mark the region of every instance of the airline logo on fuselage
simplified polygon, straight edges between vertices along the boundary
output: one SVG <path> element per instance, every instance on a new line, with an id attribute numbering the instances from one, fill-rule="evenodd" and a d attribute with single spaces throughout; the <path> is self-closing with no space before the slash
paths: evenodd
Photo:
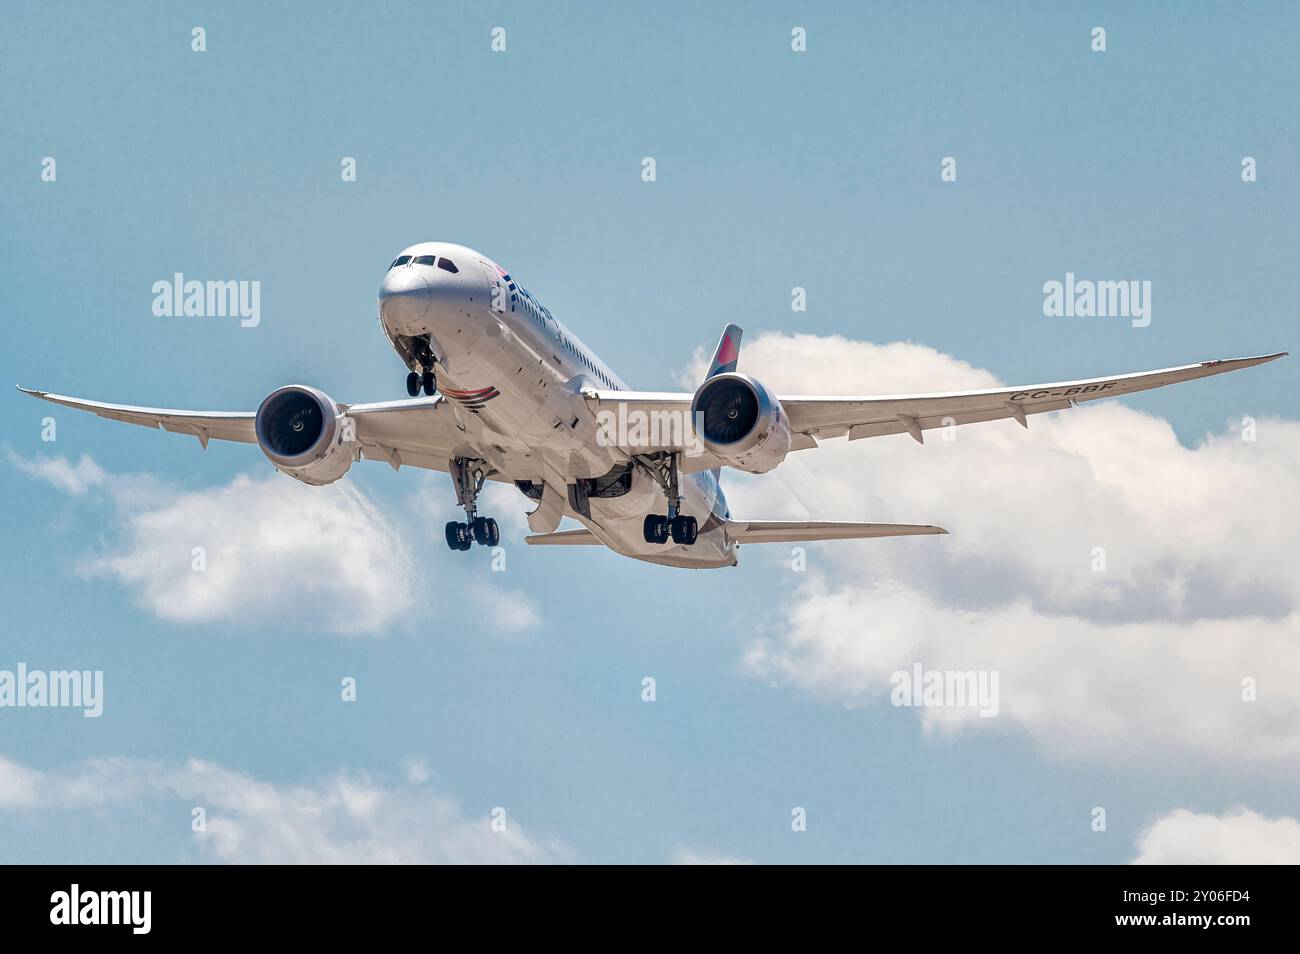
<path id="1" fill-rule="evenodd" d="M 470 390 L 460 390 L 444 388 L 438 389 L 442 395 L 462 407 L 475 413 L 479 412 L 486 403 L 499 395 L 499 390 L 492 386 Z"/>

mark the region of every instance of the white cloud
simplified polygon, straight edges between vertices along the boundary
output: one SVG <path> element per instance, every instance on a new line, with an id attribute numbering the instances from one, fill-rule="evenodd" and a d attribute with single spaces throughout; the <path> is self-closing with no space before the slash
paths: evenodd
<path id="1" fill-rule="evenodd" d="M 241 475 L 225 486 L 182 493 L 156 505 L 124 515 L 124 540 L 83 566 L 88 574 L 113 577 L 131 588 L 140 602 L 160 617 L 175 622 L 264 621 L 298 629 L 323 628 L 332 632 L 381 634 L 413 605 L 417 579 L 408 547 L 392 522 L 351 482 L 343 481 L 323 487 L 309 487 L 275 473 L 257 479 Z M 195 572 L 193 549 L 202 547 L 206 569 Z"/>
<path id="2" fill-rule="evenodd" d="M 476 584 L 470 590 L 478 606 L 482 608 L 482 618 L 502 633 L 513 634 L 523 633 L 538 627 L 542 621 L 542 616 L 534 600 L 522 591 L 505 587 Z"/>
<path id="3" fill-rule="evenodd" d="M 511 815 L 504 831 L 493 831 L 486 808 L 478 817 L 467 815 L 455 799 L 428 786 L 425 778 L 407 775 L 405 780 L 377 779 L 363 772 L 343 772 L 306 784 L 274 784 L 209 762 L 194 760 L 179 764 L 127 758 L 93 759 L 60 773 L 34 772 L 0 756 L 0 811 L 74 812 L 92 808 L 109 819 L 126 820 L 157 801 L 175 803 L 177 851 L 195 850 L 201 858 L 231 863 L 534 863 L 572 860 L 572 851 L 560 841 L 530 837 Z M 190 831 L 190 809 L 196 805 L 206 810 L 206 831 Z"/>
<path id="4" fill-rule="evenodd" d="M 403 768 L 407 782 L 413 784 L 421 784 L 430 780 L 431 773 L 427 765 L 421 760 L 410 756 L 403 763 Z"/>
<path id="5" fill-rule="evenodd" d="M 87 576 L 111 578 L 125 585 L 140 604 L 164 620 L 180 623 L 269 623 L 283 628 L 380 635 L 414 604 L 418 578 L 410 548 L 396 526 L 351 480 L 312 488 L 274 472 L 259 477 L 239 476 L 223 486 L 183 492 L 146 476 L 109 474 L 86 456 L 74 467 L 64 457 L 15 462 L 22 470 L 42 477 L 78 496 L 92 485 L 104 489 L 116 516 L 105 537 L 104 549 L 82 560 L 78 569 Z"/>
<path id="6" fill-rule="evenodd" d="M 1300 822 L 1290 816 L 1271 819 L 1242 807 L 1224 815 L 1197 814 L 1183 808 L 1161 817 L 1138 837 L 1135 864 L 1300 864 Z"/>
<path id="7" fill-rule="evenodd" d="M 31 770 L 0 755 L 0 810 L 25 807 L 37 804 L 42 780 L 40 773 Z"/>
<path id="8" fill-rule="evenodd" d="M 323 487 L 308 487 L 277 473 L 236 477 L 227 485 L 186 492 L 147 476 L 109 473 L 86 455 L 75 465 L 63 457 L 25 459 L 8 452 L 12 465 L 77 497 L 97 488 L 116 513 L 102 550 L 83 559 L 78 568 L 85 576 L 111 578 L 125 585 L 141 605 L 163 619 L 179 623 L 267 623 L 281 628 L 381 635 L 405 616 L 423 583 L 407 535 L 349 478 Z M 493 573 L 488 585 L 479 580 L 456 583 L 473 593 L 482 607 L 481 619 L 498 632 L 511 636 L 540 627 L 543 617 L 536 601 L 522 590 L 505 586 L 500 574 Z M 481 512 L 498 516 L 507 558 L 521 551 L 529 503 L 512 485 L 495 482 L 484 488 Z M 443 521 L 462 517 L 447 477 L 429 474 L 407 503 L 433 531 L 426 542 L 441 549 Z M 485 568 L 452 555 L 441 576 Z"/>
<path id="9" fill-rule="evenodd" d="M 672 855 L 672 863 L 676 865 L 752 865 L 753 861 L 743 858 L 694 849 L 686 846 L 676 848 Z"/>
<path id="10" fill-rule="evenodd" d="M 852 442 L 831 440 L 817 450 L 794 453 L 775 474 L 751 480 L 727 475 L 731 511 L 742 517 L 806 517 L 936 523 L 951 530 L 951 536 L 810 545 L 809 569 L 785 618 L 749 647 L 746 665 L 764 678 L 850 704 L 887 703 L 890 673 L 920 661 L 928 668 L 987 668 L 1001 671 L 1002 718 L 981 719 L 953 710 L 924 710 L 926 725 L 956 729 L 1017 725 L 1053 751 L 1111 757 L 1169 748 L 1235 759 L 1292 760 L 1300 755 L 1300 572 L 1292 553 L 1300 528 L 1300 423 L 1271 419 L 1258 421 L 1258 440 L 1247 443 L 1231 432 L 1183 448 L 1166 421 L 1114 402 L 1031 418 L 1028 432 L 1009 420 L 957 429 L 953 443 L 931 430 L 923 447 L 904 435 Z M 917 344 L 877 346 L 833 337 L 762 335 L 742 352 L 741 369 L 788 393 L 882 393 L 986 387 L 998 383 L 992 375 Z M 789 560 L 788 549 L 749 547 L 742 557 Z M 1241 701 L 1242 678 L 1259 680 L 1259 702 Z M 1105 571 L 1094 572 L 1097 547 L 1104 548 Z M 1216 387 L 1213 380 L 1178 387 Z"/>
<path id="11" fill-rule="evenodd" d="M 1150 753 L 1261 761 L 1300 759 L 1300 628 L 1294 615 L 1282 620 L 1258 619 L 1101 623 L 1074 616 L 1052 616 L 1036 612 L 1025 598 L 985 612 L 941 605 L 903 583 L 846 583 L 835 587 L 816 574 L 796 591 L 790 612 L 763 637 L 751 641 L 744 656 L 747 670 L 775 684 L 792 685 L 817 696 L 852 706 L 890 707 L 891 675 L 920 663 L 928 670 L 997 671 L 999 715 L 983 719 L 976 708 L 896 709 L 900 717 L 919 717 L 927 730 L 948 734 L 1013 727 L 1030 735 L 1052 752 L 1104 759 L 1144 759 Z M 1248 676 L 1258 681 L 1258 701 L 1242 701 L 1242 680 Z"/>
<path id="12" fill-rule="evenodd" d="M 42 480 L 74 496 L 84 496 L 89 490 L 102 484 L 106 477 L 106 472 L 88 455 L 82 454 L 77 463 L 73 464 L 65 457 L 43 457 L 30 459 L 19 456 L 10 450 L 7 455 L 11 463 L 22 472 Z"/>
<path id="13" fill-rule="evenodd" d="M 976 583 L 987 601 L 1028 595 L 1040 609 L 1102 619 L 1264 615 L 1281 616 L 1300 606 L 1300 574 L 1290 556 L 1300 525 L 1300 423 L 1271 419 L 1258 422 L 1259 440 L 1245 443 L 1236 434 L 1212 435 L 1193 450 L 1180 445 L 1169 423 L 1114 401 L 1031 418 L 1028 432 L 1010 420 L 957 428 L 952 443 L 930 430 L 922 447 L 905 434 L 859 441 L 833 440 L 812 451 L 796 452 L 769 478 L 732 481 L 735 513 L 802 517 L 806 506 L 825 518 L 941 523 L 952 535 L 900 550 L 900 565 L 919 584 L 951 592 L 951 583 Z M 918 345 L 897 344 L 882 347 L 808 336 L 764 335 L 744 357 L 746 370 L 788 392 L 876 393 L 994 386 L 993 376 Z M 1106 572 L 1092 572 L 1094 547 L 1105 548 Z M 857 545 L 855 556 L 874 554 L 881 547 Z M 1216 387 L 1213 381 L 1180 384 L 1184 388 Z M 813 360 L 814 343 L 819 343 L 825 366 Z M 786 488 L 801 484 L 802 505 Z"/>
<path id="14" fill-rule="evenodd" d="M 923 345 L 907 342 L 880 344 L 853 340 L 838 336 L 794 335 L 766 332 L 744 342 L 737 370 L 760 377 L 766 384 L 786 393 L 815 394 L 859 393 L 864 394 L 898 394 L 997 387 L 995 375 Z M 697 352 L 689 368 L 679 378 L 683 386 L 694 389 L 703 378 L 712 354 Z"/>

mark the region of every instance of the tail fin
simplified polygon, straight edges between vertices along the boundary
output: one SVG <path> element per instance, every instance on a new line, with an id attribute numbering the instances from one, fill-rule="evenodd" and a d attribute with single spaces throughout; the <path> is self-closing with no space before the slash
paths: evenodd
<path id="1" fill-rule="evenodd" d="M 743 333 L 742 329 L 734 324 L 728 324 L 723 331 L 708 371 L 706 375 L 706 379 L 722 373 L 731 372 L 736 370 L 740 344 Z"/>
<path id="2" fill-rule="evenodd" d="M 709 368 L 705 376 L 705 380 L 722 373 L 736 371 L 740 344 L 743 333 L 741 328 L 733 323 L 729 323 L 724 328 Z M 720 478 L 720 468 L 713 468 L 712 473 L 716 481 Z"/>

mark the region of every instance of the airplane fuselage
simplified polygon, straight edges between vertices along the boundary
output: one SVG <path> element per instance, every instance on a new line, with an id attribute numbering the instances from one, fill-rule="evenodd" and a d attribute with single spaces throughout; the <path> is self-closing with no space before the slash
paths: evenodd
<path id="1" fill-rule="evenodd" d="M 563 494 L 571 478 L 595 480 L 583 514 L 568 501 L 563 514 L 580 522 L 608 547 L 629 557 L 674 566 L 707 568 L 737 564 L 737 543 L 726 535 L 727 505 L 715 474 L 707 470 L 681 476 L 681 513 L 696 518 L 699 533 L 694 545 L 646 543 L 642 532 L 645 515 L 663 510 L 664 494 L 655 478 L 618 446 L 601 446 L 596 421 L 581 394 L 584 388 L 606 391 L 627 390 L 626 384 L 511 275 L 486 256 L 458 244 L 429 242 L 404 248 L 386 274 L 380 289 L 378 317 L 388 341 L 412 372 L 435 371 L 439 395 L 449 403 L 467 444 L 503 479 L 515 482 L 523 495 L 538 500 L 547 485 Z"/>

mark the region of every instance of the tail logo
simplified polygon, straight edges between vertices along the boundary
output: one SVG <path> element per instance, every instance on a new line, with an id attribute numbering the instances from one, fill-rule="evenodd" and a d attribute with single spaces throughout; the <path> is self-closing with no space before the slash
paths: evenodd
<path id="1" fill-rule="evenodd" d="M 707 379 L 719 374 L 734 372 L 737 367 L 740 343 L 743 332 L 737 325 L 728 324 L 724 329 L 705 378 Z"/>

